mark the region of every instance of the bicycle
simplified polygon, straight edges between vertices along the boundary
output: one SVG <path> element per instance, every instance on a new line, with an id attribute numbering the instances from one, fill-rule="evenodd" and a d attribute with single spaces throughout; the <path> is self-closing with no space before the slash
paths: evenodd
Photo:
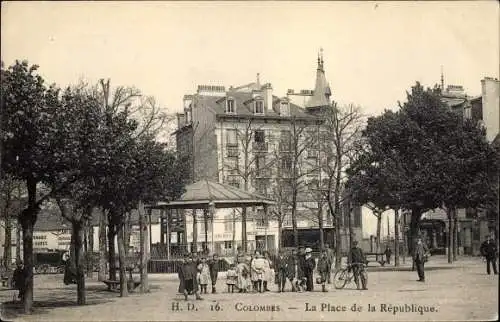
<path id="1" fill-rule="evenodd" d="M 354 278 L 354 266 L 360 265 L 361 267 L 360 274 L 362 274 L 366 282 L 367 285 L 368 281 L 368 276 L 365 269 L 364 270 L 365 264 L 361 263 L 353 263 L 348 265 L 348 266 L 337 271 L 334 276 L 334 285 L 336 289 L 343 289 L 346 285 L 346 284 L 351 282 Z"/>

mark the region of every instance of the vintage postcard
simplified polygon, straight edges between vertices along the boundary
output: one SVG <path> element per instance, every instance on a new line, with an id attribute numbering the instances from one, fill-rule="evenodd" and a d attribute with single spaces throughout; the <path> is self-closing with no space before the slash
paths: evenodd
<path id="1" fill-rule="evenodd" d="M 0 222 L 0 317 L 2 321 L 477 321 L 498 320 L 499 164 L 500 149 L 499 4 L 495 1 L 114 1 L 1 1 Z"/>

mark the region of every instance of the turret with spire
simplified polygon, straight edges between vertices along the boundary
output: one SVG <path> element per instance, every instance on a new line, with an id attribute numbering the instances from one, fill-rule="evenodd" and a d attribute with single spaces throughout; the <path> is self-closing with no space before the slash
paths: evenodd
<path id="1" fill-rule="evenodd" d="M 323 49 L 321 48 L 318 54 L 318 63 L 316 75 L 316 79 L 315 88 L 313 94 L 309 100 L 306 104 L 306 108 L 310 110 L 315 110 L 322 107 L 330 105 L 330 100 L 331 92 L 330 87 L 326 79 L 324 68 Z"/>

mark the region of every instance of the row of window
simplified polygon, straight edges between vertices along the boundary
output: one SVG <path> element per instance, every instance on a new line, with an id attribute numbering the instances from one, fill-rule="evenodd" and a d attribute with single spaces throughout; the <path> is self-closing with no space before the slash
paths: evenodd
<path id="1" fill-rule="evenodd" d="M 48 242 L 46 241 L 38 241 L 40 242 L 35 242 L 33 243 L 33 247 L 37 248 L 40 247 L 47 246 L 48 244 Z"/>
<path id="2" fill-rule="evenodd" d="M 256 98 L 253 104 L 253 113 L 257 115 L 263 115 L 264 113 L 264 103 L 263 99 L 259 97 L 260 98 Z M 230 114 L 235 114 L 236 112 L 235 103 L 234 99 L 230 98 L 226 99 L 225 113 Z M 279 114 L 283 116 L 289 116 L 290 114 L 290 110 L 289 103 L 287 102 L 281 102 L 280 105 L 280 109 Z"/>
<path id="3" fill-rule="evenodd" d="M 47 236 L 45 235 L 34 235 L 33 238 L 33 240 L 46 240 L 47 238 Z"/>

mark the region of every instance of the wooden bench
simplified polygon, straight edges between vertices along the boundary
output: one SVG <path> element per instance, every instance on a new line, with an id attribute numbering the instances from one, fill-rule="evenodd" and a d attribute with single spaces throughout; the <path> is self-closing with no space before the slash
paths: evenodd
<path id="1" fill-rule="evenodd" d="M 104 280 L 103 283 L 107 285 L 108 289 L 108 291 L 118 291 L 120 288 L 120 281 L 108 280 Z M 131 290 L 129 287 L 129 291 L 132 291 L 136 289 L 141 283 L 140 281 L 133 281 L 133 285 Z M 127 281 L 127 286 L 129 285 L 129 281 Z"/>
<path id="2" fill-rule="evenodd" d="M 366 260 L 369 262 L 377 262 L 382 266 L 384 266 L 386 262 L 385 261 L 385 254 L 383 253 L 365 253 Z"/>

